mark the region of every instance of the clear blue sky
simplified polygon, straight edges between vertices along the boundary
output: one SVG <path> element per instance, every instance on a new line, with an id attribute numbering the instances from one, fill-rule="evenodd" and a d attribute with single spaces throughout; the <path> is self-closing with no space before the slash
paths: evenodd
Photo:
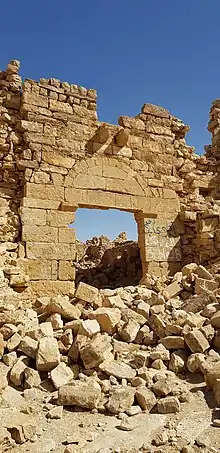
<path id="1" fill-rule="evenodd" d="M 139 113 L 141 106 L 146 102 L 162 105 L 192 127 L 188 137 L 188 143 L 196 147 L 196 153 L 202 153 L 204 144 L 209 143 L 210 139 L 207 129 L 208 113 L 212 100 L 220 96 L 220 69 L 219 44 L 220 0 L 185 0 L 181 2 L 177 0 L 77 0 L 39 0 L 35 2 L 29 0 L 13 1 L 1 3 L 1 20 L 0 35 L 1 39 L 0 68 L 4 69 L 11 58 L 21 59 L 21 74 L 23 78 L 57 77 L 61 80 L 82 85 L 88 88 L 96 88 L 99 95 L 99 120 L 116 123 L 119 115 L 133 116 Z M 126 229 L 130 236 L 134 236 L 135 227 L 130 220 L 130 214 L 105 212 L 89 211 L 77 215 L 77 232 L 83 228 L 82 239 L 103 233 L 114 237 L 120 231 Z M 92 221 L 95 228 L 91 229 Z"/>

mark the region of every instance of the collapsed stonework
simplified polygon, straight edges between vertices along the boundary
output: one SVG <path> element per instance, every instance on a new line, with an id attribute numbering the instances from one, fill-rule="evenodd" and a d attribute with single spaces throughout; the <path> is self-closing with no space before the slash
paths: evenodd
<path id="1" fill-rule="evenodd" d="M 20 63 L 14 60 L 10 62 L 6 70 L 0 72 L 0 134 L 1 250 L 2 286 L 5 281 L 18 292 L 23 292 L 23 297 L 27 297 L 30 292 L 36 296 L 52 294 L 74 294 L 75 269 L 73 264 L 76 249 L 74 230 L 67 227 L 74 221 L 74 213 L 78 207 L 109 209 L 114 208 L 134 213 L 138 229 L 138 241 L 142 260 L 143 276 L 153 273 L 164 280 L 169 273 L 173 274 L 188 262 L 206 263 L 208 259 L 219 255 L 219 191 L 218 186 L 219 172 L 218 168 L 219 150 L 219 100 L 215 101 L 211 109 L 209 129 L 212 133 L 212 145 L 207 147 L 205 156 L 194 155 L 192 147 L 186 145 L 185 136 L 189 128 L 162 107 L 144 104 L 140 113 L 134 118 L 120 116 L 118 126 L 100 122 L 97 118 L 96 105 L 97 95 L 95 91 L 54 79 L 41 79 L 39 83 L 28 79 L 23 82 L 18 74 Z"/>

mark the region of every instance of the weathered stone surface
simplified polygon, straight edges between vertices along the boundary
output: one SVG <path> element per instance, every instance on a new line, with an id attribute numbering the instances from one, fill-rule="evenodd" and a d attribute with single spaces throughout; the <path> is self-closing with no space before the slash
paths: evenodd
<path id="1" fill-rule="evenodd" d="M 69 302 L 69 300 L 68 296 L 62 297 L 63 296 L 58 296 L 55 298 L 51 299 L 50 303 L 47 305 L 46 310 L 49 313 L 56 313 L 60 314 L 65 318 L 69 320 L 78 319 L 79 319 L 80 315 L 81 314 L 79 309 Z"/>
<path id="2" fill-rule="evenodd" d="M 88 320 L 82 321 L 82 322 L 79 327 L 78 334 L 81 335 L 85 335 L 91 337 L 92 337 L 98 333 L 100 332 L 100 326 L 97 320 L 95 319 L 93 320 Z"/>
<path id="3" fill-rule="evenodd" d="M 116 327 L 119 322 L 121 318 L 121 313 L 119 309 L 117 308 L 109 308 L 101 307 L 95 310 L 96 311 L 91 312 L 90 317 L 92 319 L 96 319 L 100 326 L 102 332 L 106 332 L 110 334 L 113 333 L 116 329 Z"/>
<path id="4" fill-rule="evenodd" d="M 69 383 L 74 377 L 74 375 L 70 367 L 68 367 L 65 363 L 61 362 L 58 366 L 51 371 L 51 379 L 56 389 L 58 389 L 62 386 L 63 386 Z"/>
<path id="5" fill-rule="evenodd" d="M 134 402 L 134 390 L 129 387 L 126 387 L 122 388 L 116 389 L 112 391 L 108 402 L 106 406 L 107 410 L 113 414 L 117 414 L 129 410 Z"/>
<path id="6" fill-rule="evenodd" d="M 176 413 L 180 411 L 180 405 L 179 401 L 177 397 L 168 396 L 164 398 L 159 400 L 157 404 L 157 409 L 158 413 L 165 414 L 172 413 Z"/>
<path id="7" fill-rule="evenodd" d="M 209 343 L 205 337 L 199 329 L 193 329 L 192 331 L 184 335 L 184 339 L 186 343 L 190 350 L 194 353 L 201 353 L 205 351 L 209 348 Z"/>
<path id="8" fill-rule="evenodd" d="M 134 320 L 130 319 L 125 325 L 123 325 L 122 329 L 119 329 L 119 332 L 120 336 L 124 341 L 129 342 L 133 342 L 135 339 L 140 329 L 140 325 Z"/>
<path id="9" fill-rule="evenodd" d="M 80 356 L 86 369 L 98 367 L 97 366 L 109 357 L 111 357 L 110 354 L 112 347 L 109 336 L 99 334 L 92 339 L 93 340 L 86 341 L 84 345 L 80 348 Z"/>
<path id="10" fill-rule="evenodd" d="M 143 410 L 147 410 L 150 412 L 156 404 L 157 401 L 155 396 L 153 392 L 149 389 L 144 387 L 139 387 L 135 394 L 136 401 Z"/>
<path id="11" fill-rule="evenodd" d="M 185 342 L 183 337 L 179 336 L 168 336 L 161 339 L 160 342 L 165 348 L 170 350 L 171 349 L 185 349 Z"/>
<path id="12" fill-rule="evenodd" d="M 58 393 L 58 404 L 64 406 L 68 405 L 72 405 L 79 406 L 85 408 L 92 409 L 96 408 L 98 404 L 101 397 L 101 388 L 97 382 L 89 382 L 73 381 L 71 384 L 60 387 Z"/>
<path id="13" fill-rule="evenodd" d="M 81 281 L 77 288 L 75 293 L 75 297 L 89 303 L 94 303 L 98 296 L 98 289 L 82 282 Z"/>
<path id="14" fill-rule="evenodd" d="M 213 291 L 218 288 L 218 283 L 214 280 L 206 279 L 197 277 L 195 281 L 195 294 L 200 294 L 204 292 L 205 291 Z"/>
<path id="15" fill-rule="evenodd" d="M 19 350 L 29 357 L 33 359 L 37 358 L 36 357 L 36 353 L 38 346 L 38 345 L 37 341 L 28 336 L 25 336 L 21 341 L 19 345 Z"/>
<path id="16" fill-rule="evenodd" d="M 56 339 L 52 337 L 44 337 L 39 340 L 38 349 L 36 355 L 36 366 L 39 371 L 50 371 L 58 365 L 60 361 L 60 355 L 58 347 L 58 344 Z"/>
<path id="17" fill-rule="evenodd" d="M 133 369 L 127 364 L 122 361 L 117 360 L 109 361 L 108 359 L 98 366 L 103 371 L 108 375 L 112 375 L 119 379 L 126 379 L 130 380 L 136 376 L 136 371 Z"/>

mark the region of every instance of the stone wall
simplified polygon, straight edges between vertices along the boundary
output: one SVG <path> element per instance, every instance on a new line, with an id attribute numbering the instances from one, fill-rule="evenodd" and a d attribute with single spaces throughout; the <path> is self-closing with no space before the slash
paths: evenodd
<path id="1" fill-rule="evenodd" d="M 75 232 L 67 226 L 73 222 L 76 209 L 81 207 L 105 209 L 113 208 L 133 212 L 137 223 L 139 244 L 144 274 L 153 273 L 163 278 L 179 269 L 184 262 L 191 261 L 204 262 L 209 254 L 218 256 L 219 220 L 217 159 L 218 139 L 218 107 L 212 107 L 211 129 L 213 133 L 213 146 L 208 148 L 206 157 L 195 156 L 192 147 L 186 145 L 185 136 L 189 128 L 162 107 L 144 104 L 140 113 L 134 118 L 119 116 L 119 125 L 104 124 L 97 119 L 96 104 L 97 96 L 96 91 L 54 79 L 26 80 L 22 83 L 18 74 L 19 62 L 11 61 L 6 71 L 0 72 L 0 180 L 1 206 L 0 215 L 2 267 L 2 285 L 13 280 L 6 272 L 11 272 L 19 284 L 13 286 L 18 292 L 30 290 L 36 295 L 73 294 L 75 273 Z"/>

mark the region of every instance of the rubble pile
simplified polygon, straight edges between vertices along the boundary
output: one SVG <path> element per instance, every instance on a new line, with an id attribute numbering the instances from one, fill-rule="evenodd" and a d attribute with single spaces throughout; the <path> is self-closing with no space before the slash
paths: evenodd
<path id="1" fill-rule="evenodd" d="M 135 241 L 128 240 L 125 232 L 121 232 L 112 242 L 107 236 L 94 237 L 85 243 L 78 241 L 76 243 L 76 260 L 74 263 L 76 270 L 76 276 L 75 280 L 77 285 L 81 281 L 101 289 L 106 287 L 111 288 L 116 288 L 122 286 L 133 285 L 137 285 L 142 276 L 142 269 L 139 246 L 137 242 Z"/>
<path id="2" fill-rule="evenodd" d="M 182 403 L 190 401 L 190 397 L 184 376 L 188 373 L 202 373 L 207 386 L 213 392 L 217 405 L 220 405 L 220 306 L 220 299 L 218 275 L 214 276 L 202 266 L 192 263 L 183 267 L 182 271 L 175 274 L 170 283 L 161 290 L 150 289 L 143 285 L 114 289 L 98 289 L 82 282 L 78 286 L 71 301 L 68 296 L 44 297 L 38 298 L 33 308 L 15 310 L 11 307 L 2 305 L 0 315 L 0 387 L 2 396 L 12 387 L 17 388 L 27 404 L 26 411 L 32 411 L 35 398 L 48 418 L 61 418 L 64 407 L 116 415 L 121 419 L 120 429 L 128 431 L 132 429 L 126 416 L 131 416 L 144 411 L 162 414 L 175 414 L 180 411 Z M 19 444 L 36 437 L 36 428 L 23 426 L 7 426 L 7 436 L 11 435 L 12 439 Z"/>

